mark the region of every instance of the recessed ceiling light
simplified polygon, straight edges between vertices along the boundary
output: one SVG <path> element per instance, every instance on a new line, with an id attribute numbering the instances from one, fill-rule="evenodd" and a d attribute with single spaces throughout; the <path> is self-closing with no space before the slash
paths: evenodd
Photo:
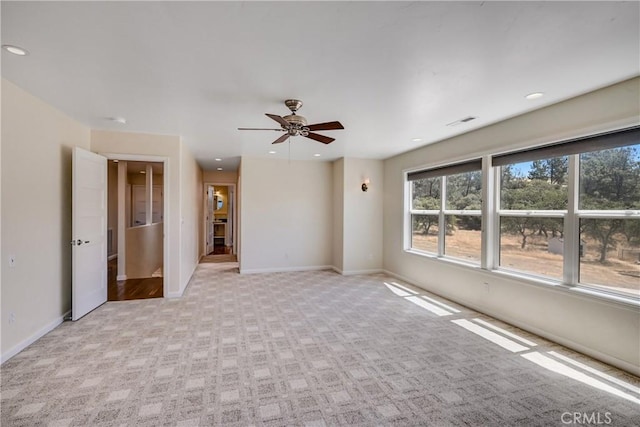
<path id="1" fill-rule="evenodd" d="M 276 151 L 270 151 L 267 153 L 272 154 L 276 154 Z"/>
<path id="2" fill-rule="evenodd" d="M 2 48 L 11 53 L 20 56 L 24 56 L 28 55 L 28 51 L 24 49 L 17 46 L 9 45 L 2 45 Z"/>
<path id="3" fill-rule="evenodd" d="M 541 92 L 533 92 L 535 93 L 531 93 L 525 96 L 526 99 L 531 100 L 537 99 L 542 97 L 545 94 Z"/>
<path id="4" fill-rule="evenodd" d="M 316 157 L 320 157 L 321 155 L 318 153 L 316 153 L 312 156 Z"/>
<path id="5" fill-rule="evenodd" d="M 111 117 L 107 119 L 109 120 L 118 123 L 122 124 L 126 124 L 127 122 L 127 120 L 123 117 Z"/>
<path id="6" fill-rule="evenodd" d="M 422 138 L 414 138 L 413 137 L 412 142 L 421 142 L 422 140 Z"/>
<path id="7" fill-rule="evenodd" d="M 214 160 L 219 162 L 223 160 L 220 158 L 214 158 L 216 159 Z"/>
<path id="8" fill-rule="evenodd" d="M 217 168 L 218 171 L 222 171 L 224 169 L 220 167 Z"/>

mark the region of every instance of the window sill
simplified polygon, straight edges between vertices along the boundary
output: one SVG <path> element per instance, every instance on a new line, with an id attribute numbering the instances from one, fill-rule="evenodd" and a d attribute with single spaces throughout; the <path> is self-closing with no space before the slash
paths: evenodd
<path id="1" fill-rule="evenodd" d="M 603 290 L 587 287 L 580 285 L 568 285 L 560 281 L 532 275 L 511 270 L 495 269 L 497 270 L 484 270 L 489 274 L 493 274 L 517 280 L 521 282 L 535 286 L 541 286 L 559 291 L 581 296 L 593 299 L 594 298 L 604 302 L 612 303 L 629 307 L 640 308 L 640 300 L 632 296 L 628 296 L 616 294 Z"/>
<path id="2" fill-rule="evenodd" d="M 464 259 L 449 257 L 440 257 L 432 253 L 422 251 L 414 249 L 406 249 L 405 252 L 425 258 L 444 262 L 464 267 L 476 269 L 480 269 L 480 263 L 478 262 L 476 263 L 463 260 Z"/>
<path id="3" fill-rule="evenodd" d="M 498 276 L 518 281 L 527 285 L 541 287 L 575 295 L 590 299 L 596 299 L 600 301 L 637 309 L 640 308 L 640 299 L 630 296 L 621 295 L 608 292 L 604 290 L 578 285 L 573 286 L 565 284 L 560 281 L 532 275 L 512 270 L 506 270 L 502 269 L 490 270 L 483 269 L 477 264 L 467 262 L 459 259 L 439 257 L 435 254 L 412 249 L 405 249 L 403 252 L 424 258 L 478 271 L 490 276 Z"/>

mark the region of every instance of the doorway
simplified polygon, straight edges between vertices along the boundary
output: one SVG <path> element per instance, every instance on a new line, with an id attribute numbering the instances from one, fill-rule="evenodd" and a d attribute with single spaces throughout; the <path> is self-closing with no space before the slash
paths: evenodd
<path id="1" fill-rule="evenodd" d="M 158 162 L 111 158 L 108 162 L 108 231 L 107 235 L 108 261 L 108 301 L 116 301 L 163 297 L 165 293 L 164 267 L 165 253 L 164 243 L 165 227 L 165 211 L 164 188 L 166 180 L 164 162 Z"/>
<path id="2" fill-rule="evenodd" d="M 205 216 L 205 234 L 204 238 L 205 242 L 205 255 L 236 255 L 236 230 L 235 223 L 236 219 L 235 198 L 235 185 L 231 184 L 223 184 L 205 183 Z"/>

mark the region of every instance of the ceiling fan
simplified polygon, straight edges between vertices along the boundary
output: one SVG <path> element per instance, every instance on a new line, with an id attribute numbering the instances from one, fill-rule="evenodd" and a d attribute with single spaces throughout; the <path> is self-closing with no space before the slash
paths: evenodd
<path id="1" fill-rule="evenodd" d="M 305 117 L 296 114 L 296 111 L 303 106 L 302 101 L 294 99 L 289 99 L 284 101 L 285 105 L 290 109 L 291 114 L 282 117 L 274 114 L 265 113 L 267 116 L 280 124 L 282 128 L 238 128 L 238 130 L 269 130 L 287 132 L 271 144 L 277 144 L 286 141 L 289 137 L 296 136 L 302 136 L 327 144 L 332 142 L 336 139 L 315 133 L 313 131 L 344 129 L 343 125 L 337 121 L 322 123 L 308 125 Z"/>

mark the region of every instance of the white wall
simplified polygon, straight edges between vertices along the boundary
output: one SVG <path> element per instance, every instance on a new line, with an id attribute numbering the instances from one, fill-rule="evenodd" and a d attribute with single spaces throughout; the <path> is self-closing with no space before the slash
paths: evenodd
<path id="1" fill-rule="evenodd" d="M 559 288 L 533 284 L 476 268 L 468 268 L 403 252 L 403 170 L 424 166 L 430 166 L 563 139 L 638 123 L 640 114 L 639 99 L 640 79 L 637 78 L 542 109 L 386 160 L 384 166 L 384 269 L 430 291 L 542 335 L 636 374 L 640 374 L 640 313 L 637 307 L 607 301 Z M 491 283 L 490 294 L 484 291 L 483 282 Z"/>
<path id="2" fill-rule="evenodd" d="M 57 325 L 71 308 L 71 167 L 72 147 L 76 146 L 88 149 L 90 145 L 90 130 L 2 78 L 2 108 L 1 221 L 2 235 L 1 248 L 3 259 L 1 297 L 2 319 L 1 354 L 4 361 Z M 6 263 L 10 254 L 16 257 L 15 267 L 8 267 Z M 9 323 L 9 313 L 15 313 L 15 322 Z"/>
<path id="3" fill-rule="evenodd" d="M 240 267 L 242 273 L 328 268 L 333 261 L 331 256 L 333 215 L 332 178 L 333 168 L 330 162 L 304 161 L 292 161 L 272 159 L 243 157 L 240 166 L 241 183 L 240 200 L 240 222 L 243 228 L 240 237 L 242 252 Z"/>
<path id="4" fill-rule="evenodd" d="M 165 223 L 168 228 L 165 243 L 165 249 L 168 253 L 168 263 L 164 263 L 164 279 L 167 283 L 165 296 L 174 297 L 181 296 L 188 281 L 187 277 L 193 270 L 193 262 L 188 257 L 181 255 L 183 250 L 190 251 L 194 238 L 197 244 L 197 236 L 192 236 L 193 230 L 191 215 L 195 215 L 191 210 L 196 208 L 191 206 L 182 208 L 182 202 L 186 203 L 192 197 L 181 194 L 184 192 L 199 191 L 191 178 L 198 173 L 199 168 L 188 151 L 182 148 L 182 143 L 179 136 L 157 135 L 97 130 L 91 130 L 91 150 L 103 154 L 116 154 L 166 157 L 169 161 L 163 173 L 168 175 L 168 185 L 164 189 L 164 196 L 168 201 L 169 210 L 165 214 Z M 186 226 L 181 223 L 184 218 Z"/>
<path id="5" fill-rule="evenodd" d="M 127 279 L 144 278 L 152 277 L 153 273 L 158 269 L 162 267 L 163 259 L 163 223 L 155 223 L 125 229 L 126 259 L 126 273 Z"/>
<path id="6" fill-rule="evenodd" d="M 228 184 L 237 184 L 238 180 L 238 172 L 220 171 L 202 171 L 202 181 L 205 183 Z"/>
<path id="7" fill-rule="evenodd" d="M 379 160 L 344 158 L 344 215 L 343 220 L 344 246 L 343 251 L 344 257 L 342 270 L 344 274 L 357 274 L 380 271 L 382 267 L 383 239 L 383 216 L 382 201 L 384 186 L 383 162 Z M 366 177 L 370 180 L 368 192 L 361 191 L 361 185 Z"/>
<path id="8" fill-rule="evenodd" d="M 180 252 L 181 264 L 180 282 L 181 290 L 185 289 L 198 263 L 200 256 L 200 244 L 203 233 L 203 196 L 202 173 L 193 156 L 183 143 L 181 149 L 181 248 Z"/>

